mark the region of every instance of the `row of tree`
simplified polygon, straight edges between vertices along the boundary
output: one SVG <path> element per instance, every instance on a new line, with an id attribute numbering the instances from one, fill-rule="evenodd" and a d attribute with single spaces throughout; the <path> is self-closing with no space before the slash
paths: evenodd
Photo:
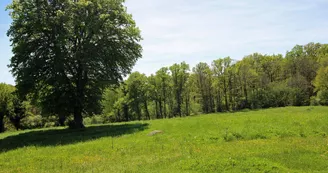
<path id="1" fill-rule="evenodd" d="M 113 121 L 124 121 L 159 118 L 166 118 L 186 116 L 202 113 L 207 113 L 231 111 L 235 111 L 243 109 L 254 109 L 274 107 L 292 106 L 321 105 L 328 105 L 328 44 L 310 43 L 304 46 L 297 45 L 292 50 L 287 52 L 285 56 L 281 55 L 264 55 L 256 53 L 245 57 L 239 61 L 235 61 L 228 57 L 215 60 L 210 64 L 201 62 L 191 69 L 185 62 L 162 68 L 153 75 L 147 76 L 138 72 L 132 73 L 127 80 L 122 83 L 119 87 L 111 87 L 106 90 L 103 97 L 103 113 L 111 117 Z"/>
<path id="2" fill-rule="evenodd" d="M 87 118 L 90 122 L 102 123 L 149 119 L 158 119 L 187 116 L 202 113 L 237 111 L 243 109 L 253 109 L 289 106 L 324 105 L 328 105 L 328 45 L 310 43 L 304 46 L 297 45 L 285 55 L 263 55 L 256 53 L 245 57 L 239 61 L 235 61 L 228 57 L 215 60 L 210 64 L 201 62 L 191 69 L 189 65 L 184 62 L 159 69 L 155 74 L 147 76 L 138 72 L 132 73 L 123 83 L 105 89 L 102 98 L 102 106 L 93 112 L 100 114 L 93 119 Z M 58 126 L 69 125 L 68 122 L 74 119 L 72 113 L 66 110 L 65 101 L 55 96 L 48 102 L 42 97 L 35 98 L 30 96 L 21 97 L 17 89 L 13 85 L 0 84 L 0 133 L 11 126 L 16 129 L 37 128 L 48 126 Z M 93 115 L 85 112 L 84 118 Z"/>

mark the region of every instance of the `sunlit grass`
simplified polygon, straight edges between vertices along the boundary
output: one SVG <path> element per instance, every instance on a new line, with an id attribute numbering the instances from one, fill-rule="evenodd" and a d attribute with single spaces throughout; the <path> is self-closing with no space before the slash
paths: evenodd
<path id="1" fill-rule="evenodd" d="M 41 131 L 31 131 L 0 134 L 0 172 L 143 172 L 328 172 L 328 107 L 290 107 L 254 111 L 205 115 L 193 117 L 128 123 L 90 127 L 84 130 L 48 129 Z M 163 133 L 151 136 L 147 134 L 154 130 L 162 130 Z"/>

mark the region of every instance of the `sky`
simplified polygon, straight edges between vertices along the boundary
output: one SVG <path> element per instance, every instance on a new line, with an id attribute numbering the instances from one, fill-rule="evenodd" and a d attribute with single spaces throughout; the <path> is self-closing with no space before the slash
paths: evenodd
<path id="1" fill-rule="evenodd" d="M 230 56 L 232 59 L 239 60 L 245 56 L 256 52 L 264 54 L 284 54 L 298 44 L 302 45 L 312 42 L 328 43 L 328 9 L 328 0 L 234 0 L 232 1 L 226 0 L 127 0 L 125 4 L 129 13 L 131 13 L 141 31 L 143 39 L 141 43 L 143 47 L 143 58 L 139 60 L 133 70 L 149 75 L 155 72 L 162 67 L 185 61 L 192 67 L 201 62 L 205 62 L 209 63 L 216 59 Z M 8 65 L 12 56 L 9 38 L 5 35 L 11 21 L 5 9 L 6 5 L 10 3 L 10 0 L 0 0 L 0 82 L 14 84 L 14 79 L 6 66 Z"/>

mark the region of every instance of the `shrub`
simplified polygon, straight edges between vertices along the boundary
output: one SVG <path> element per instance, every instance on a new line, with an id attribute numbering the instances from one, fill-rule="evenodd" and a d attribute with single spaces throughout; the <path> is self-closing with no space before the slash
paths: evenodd
<path id="1" fill-rule="evenodd" d="M 4 118 L 4 126 L 6 131 L 15 131 L 16 130 L 15 126 L 11 123 L 10 119 L 6 116 Z"/>
<path id="2" fill-rule="evenodd" d="M 320 105 L 328 106 L 328 90 L 321 90 L 323 91 L 319 91 L 317 95 L 317 100 L 318 100 Z"/>
<path id="3" fill-rule="evenodd" d="M 191 102 L 190 110 L 190 114 L 193 115 L 197 115 L 201 113 L 202 112 L 202 108 L 200 104 L 198 103 Z"/>
<path id="4" fill-rule="evenodd" d="M 84 118 L 84 124 L 86 125 L 101 124 L 106 123 L 105 118 L 104 116 L 100 115 L 95 115 L 91 117 L 88 117 Z"/>
<path id="5" fill-rule="evenodd" d="M 313 106 L 319 106 L 320 104 L 320 99 L 318 97 L 312 96 L 310 100 L 310 105 Z"/>
<path id="6" fill-rule="evenodd" d="M 22 119 L 21 123 L 21 127 L 24 129 L 28 129 L 41 128 L 43 127 L 43 119 L 41 115 L 31 115 L 29 116 L 28 116 Z"/>

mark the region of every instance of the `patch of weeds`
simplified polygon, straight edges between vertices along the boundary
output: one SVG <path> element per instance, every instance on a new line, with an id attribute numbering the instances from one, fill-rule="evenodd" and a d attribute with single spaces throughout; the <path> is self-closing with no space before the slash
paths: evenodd
<path id="1" fill-rule="evenodd" d="M 253 135 L 252 136 L 251 134 L 250 139 L 254 140 L 255 139 L 267 139 L 268 137 L 267 136 L 263 134 L 258 133 Z"/>
<path id="2" fill-rule="evenodd" d="M 185 160 L 179 163 L 180 167 L 184 170 L 188 171 L 205 172 L 203 173 L 212 172 L 222 172 L 223 168 L 224 168 L 222 164 L 218 159 L 211 159 L 211 160 L 200 158 L 196 158 L 198 159 L 193 159 Z"/>
<path id="3" fill-rule="evenodd" d="M 236 139 L 234 135 L 232 133 L 227 133 L 224 137 L 224 139 L 227 143 L 228 142 L 232 141 Z"/>
<path id="4" fill-rule="evenodd" d="M 212 141 L 218 141 L 220 139 L 217 137 L 210 137 L 209 139 Z"/>
<path id="5" fill-rule="evenodd" d="M 241 134 L 237 132 L 233 132 L 232 135 L 235 136 L 236 139 L 239 140 L 244 139 L 244 138 Z"/>
<path id="6" fill-rule="evenodd" d="M 281 138 L 292 137 L 297 136 L 299 135 L 294 132 L 290 131 L 284 131 L 280 133 L 279 132 L 279 137 Z"/>
<path id="7" fill-rule="evenodd" d="M 307 111 L 311 111 L 315 108 L 314 107 L 310 107 L 305 110 Z"/>
<path id="8" fill-rule="evenodd" d="M 241 136 L 243 135 L 237 132 L 229 132 L 229 130 L 227 127 L 225 131 L 224 138 L 223 136 L 224 141 L 229 142 L 235 140 L 245 139 L 243 138 L 245 137 Z"/>

